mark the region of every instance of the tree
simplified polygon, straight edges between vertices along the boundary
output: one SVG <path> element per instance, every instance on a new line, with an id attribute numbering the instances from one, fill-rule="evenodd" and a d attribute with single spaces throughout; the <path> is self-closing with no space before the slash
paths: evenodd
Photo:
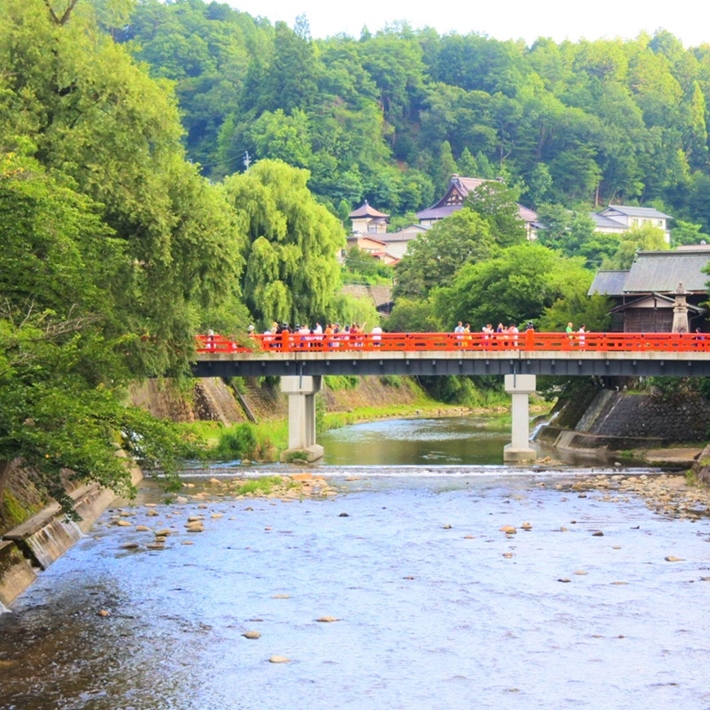
<path id="1" fill-rule="evenodd" d="M 308 117 L 303 111 L 296 109 L 288 117 L 281 108 L 273 112 L 264 112 L 257 120 L 252 123 L 246 132 L 247 139 L 253 147 L 253 152 L 257 159 L 271 158 L 281 160 L 295 167 L 308 168 L 313 160 Z"/>
<path id="2" fill-rule="evenodd" d="M 685 245 L 698 245 L 710 242 L 710 235 L 701 232 L 702 226 L 699 224 L 695 224 L 676 219 L 675 226 L 671 231 L 671 246 L 675 247 Z"/>
<path id="3" fill-rule="evenodd" d="M 400 333 L 407 332 L 436 332 L 441 329 L 438 320 L 434 314 L 431 302 L 427 300 L 412 300 L 405 298 L 400 298 L 396 302 L 391 314 L 384 323 L 384 329 L 388 332 Z"/>
<path id="4" fill-rule="evenodd" d="M 137 340 L 122 316 L 120 295 L 133 265 L 125 245 L 100 219 L 100 206 L 74 190 L 70 179 L 49 175 L 36 160 L 8 154 L 0 163 L 0 229 L 5 243 L 0 255 L 0 452 L 0 510 L 10 462 L 18 459 L 33 471 L 36 484 L 71 512 L 71 502 L 63 489 L 67 481 L 96 482 L 126 495 L 132 490 L 127 459 L 117 457 L 117 446 L 130 450 L 139 439 L 145 468 L 158 466 L 170 474 L 178 456 L 195 451 L 170 425 L 153 419 L 147 413 L 125 406 L 123 389 L 132 376 L 131 343 Z"/>
<path id="5" fill-rule="evenodd" d="M 505 247 L 522 242 L 526 239 L 525 223 L 520 216 L 517 201 L 519 192 L 497 181 L 486 181 L 480 185 L 466 197 L 465 205 L 478 215 L 487 223 L 491 235 L 498 245 Z"/>
<path id="6" fill-rule="evenodd" d="M 236 174 L 225 180 L 224 189 L 241 229 L 249 237 L 246 252 L 246 267 L 242 283 L 242 290 L 247 304 L 254 317 L 266 324 L 275 320 L 293 323 L 310 322 L 334 315 L 334 300 L 340 285 L 340 268 L 336 258 L 338 251 L 345 246 L 343 230 L 338 220 L 324 207 L 318 204 L 307 188 L 308 172 L 294 168 L 280 161 L 262 160 L 243 174 Z"/>
<path id="7" fill-rule="evenodd" d="M 547 332 L 563 331 L 570 321 L 580 327 L 583 323 L 588 332 L 607 332 L 611 323 L 610 311 L 613 307 L 613 302 L 605 296 L 599 294 L 587 295 L 588 289 L 591 283 L 591 273 L 588 279 L 578 283 L 574 289 L 545 309 L 535 325 L 537 329 Z"/>
<path id="8" fill-rule="evenodd" d="M 469 208 L 465 207 L 446 218 L 436 223 L 426 232 L 410 242 L 406 253 L 395 269 L 395 298 L 425 298 L 434 287 L 449 282 L 463 265 L 488 258 L 494 249 L 495 245 L 488 226 L 484 220 Z"/>
<path id="9" fill-rule="evenodd" d="M 223 284 L 237 283 L 243 264 L 240 252 L 242 240 L 219 190 L 202 179 L 196 167 L 185 160 L 177 105 L 167 85 L 152 80 L 124 49 L 97 31 L 90 12 L 74 12 L 66 23 L 56 25 L 42 0 L 7 0 L 0 21 L 0 59 L 7 70 L 0 78 L 0 134 L 4 148 L 33 155 L 44 167 L 73 179 L 77 191 L 100 205 L 102 221 L 124 242 L 134 268 L 126 271 L 123 291 L 118 294 L 127 328 L 146 337 L 133 343 L 135 375 L 185 372 L 194 346 L 194 333 L 199 324 L 201 309 L 212 307 L 234 293 Z"/>
<path id="10" fill-rule="evenodd" d="M 582 258 L 569 259 L 539 244 L 527 243 L 507 248 L 495 257 L 478 263 L 465 265 L 455 277 L 451 285 L 439 288 L 432 293 L 435 314 L 442 323 L 454 323 L 460 320 L 470 322 L 477 330 L 487 323 L 521 324 L 538 318 L 547 307 L 574 290 L 577 284 L 588 280 L 591 276 L 584 268 Z"/>
<path id="11" fill-rule="evenodd" d="M 638 251 L 645 250 L 665 250 L 670 248 L 665 239 L 665 235 L 662 229 L 649 225 L 633 228 L 619 237 L 619 245 L 615 253 L 610 257 L 604 260 L 602 268 L 606 270 L 622 270 L 630 268 Z"/>
<path id="12" fill-rule="evenodd" d="M 588 214 L 565 209 L 560 205 L 542 205 L 538 211 L 539 221 L 545 226 L 538 231 L 538 240 L 540 244 L 560 251 L 566 256 L 585 256 L 587 260 L 587 266 L 591 268 L 598 267 L 601 259 L 598 253 L 600 249 L 613 252 L 618 247 L 618 240 L 615 236 L 611 236 L 611 246 L 607 247 L 604 238 L 612 235 L 596 235 L 594 222 Z"/>
<path id="13" fill-rule="evenodd" d="M 344 277 L 348 282 L 375 284 L 392 284 L 393 272 L 392 267 L 385 264 L 371 254 L 354 245 L 346 251 Z"/>

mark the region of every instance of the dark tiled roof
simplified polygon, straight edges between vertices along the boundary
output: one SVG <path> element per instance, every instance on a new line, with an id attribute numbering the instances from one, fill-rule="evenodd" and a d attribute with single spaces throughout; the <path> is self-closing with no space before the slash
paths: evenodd
<path id="1" fill-rule="evenodd" d="M 424 219 L 443 219 L 448 216 L 461 209 L 462 205 L 445 205 L 447 206 L 438 207 L 434 206 L 417 213 L 416 214 L 417 218 L 421 220 Z"/>
<path id="2" fill-rule="evenodd" d="M 462 177 L 454 174 L 451 179 L 445 195 L 436 203 L 430 207 L 420 212 L 416 213 L 419 220 L 429 220 L 444 219 L 460 209 L 464 205 L 460 204 L 448 205 L 444 204 L 452 191 L 459 193 L 464 199 L 471 192 L 484 183 L 496 181 L 478 178 Z M 527 223 L 537 220 L 537 214 L 533 211 L 521 205 L 518 205 L 520 218 Z"/>
<path id="3" fill-rule="evenodd" d="M 625 270 L 620 271 L 598 271 L 589 289 L 588 294 L 590 296 L 598 293 L 602 295 L 617 296 L 624 295 L 624 285 L 629 272 Z"/>
<path id="4" fill-rule="evenodd" d="M 710 263 L 710 251 L 700 249 L 696 251 L 690 250 L 674 251 L 645 251 L 639 252 L 626 280 L 624 287 L 625 293 L 668 292 L 675 292 L 680 282 L 686 291 L 707 292 L 706 284 L 710 279 L 710 275 L 703 273 L 702 269 Z"/>
<path id="5" fill-rule="evenodd" d="M 537 219 L 537 213 L 530 209 L 518 204 L 518 210 L 520 218 L 527 223 L 531 222 L 535 222 Z"/>

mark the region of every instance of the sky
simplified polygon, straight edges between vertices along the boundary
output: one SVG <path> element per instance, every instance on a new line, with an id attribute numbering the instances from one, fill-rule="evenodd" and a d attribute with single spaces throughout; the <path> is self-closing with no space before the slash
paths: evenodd
<path id="1" fill-rule="evenodd" d="M 555 0 L 451 0 L 447 2 L 427 0 L 358 0 L 354 2 L 325 2 L 321 0 L 225 0 L 233 7 L 254 16 L 266 17 L 273 22 L 281 19 L 293 28 L 295 17 L 303 13 L 308 17 L 313 38 L 320 38 L 342 33 L 358 38 L 364 25 L 373 33 L 394 21 L 405 20 L 415 29 L 431 26 L 441 34 L 453 31 L 462 34 L 473 32 L 501 40 L 522 39 L 530 46 L 538 37 L 551 37 L 554 41 L 608 38 L 633 39 L 644 31 L 651 35 L 658 29 L 669 30 L 688 48 L 710 42 L 710 5 L 704 0 L 649 0 L 643 3 L 638 0 L 596 0 L 591 3 Z"/>

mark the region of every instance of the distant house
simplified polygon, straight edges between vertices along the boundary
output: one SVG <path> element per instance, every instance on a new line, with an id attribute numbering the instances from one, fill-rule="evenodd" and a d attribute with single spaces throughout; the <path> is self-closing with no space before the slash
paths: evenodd
<path id="1" fill-rule="evenodd" d="M 648 225 L 662 229 L 665 236 L 666 242 L 670 244 L 670 232 L 667 221 L 673 218 L 653 208 L 618 205 L 612 205 L 599 212 L 589 214 L 595 224 L 595 231 L 600 233 L 615 234 L 622 234 L 635 227 L 640 227 Z"/>
<path id="2" fill-rule="evenodd" d="M 480 185 L 493 181 L 477 178 L 464 177 L 454 174 L 451 178 L 445 195 L 435 204 L 428 208 L 417 213 L 420 226 L 429 227 L 436 222 L 449 216 L 462 208 L 466 197 Z M 518 204 L 518 210 L 520 218 L 525 224 L 528 239 L 536 239 L 537 214 L 532 210 Z"/>
<path id="3" fill-rule="evenodd" d="M 403 257 L 406 252 L 410 242 L 428 231 L 428 227 L 417 224 L 414 224 L 395 232 L 379 235 L 379 239 L 386 244 L 387 253 L 399 260 Z"/>
<path id="4" fill-rule="evenodd" d="M 385 234 L 389 223 L 389 216 L 371 207 L 366 200 L 362 205 L 349 214 L 352 225 L 352 234 L 371 235 Z"/>
<path id="5" fill-rule="evenodd" d="M 379 260 L 388 265 L 393 265 L 399 262 L 399 257 L 391 253 L 388 243 L 382 239 L 377 239 L 371 236 L 363 236 L 355 234 L 347 237 L 347 248 L 349 249 L 355 246 Z M 344 253 L 341 260 L 345 259 Z M 383 237 L 387 235 L 377 235 Z"/>
<path id="6" fill-rule="evenodd" d="M 710 262 L 710 246 L 690 246 L 666 251 L 640 251 L 630 269 L 621 271 L 598 271 L 587 295 L 598 293 L 607 296 L 616 303 L 612 311 L 612 332 L 672 332 L 676 292 L 684 292 L 688 310 L 689 330 L 694 331 L 697 327 L 706 332 L 707 309 L 704 305 L 708 298 L 706 282 L 710 281 L 710 276 L 702 271 Z"/>

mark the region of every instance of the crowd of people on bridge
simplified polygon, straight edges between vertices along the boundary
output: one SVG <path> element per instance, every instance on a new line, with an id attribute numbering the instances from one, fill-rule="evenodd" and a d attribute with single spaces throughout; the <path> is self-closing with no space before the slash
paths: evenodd
<path id="1" fill-rule="evenodd" d="M 271 326 L 264 331 L 262 341 L 266 345 L 278 346 L 286 338 L 298 346 L 308 345 L 326 340 L 330 347 L 339 347 L 341 343 L 362 343 L 362 336 L 366 334 L 365 325 L 357 323 L 343 326 L 336 322 L 327 324 L 324 328 L 320 322 L 316 322 L 314 326 L 310 327 L 306 324 L 296 324 L 292 330 L 287 322 L 279 323 L 274 321 Z M 382 328 L 377 324 L 370 331 L 371 338 L 374 343 L 380 342 L 382 335 Z M 249 334 L 254 335 L 254 325 L 249 325 Z M 289 338 L 292 334 L 296 338 Z"/>

